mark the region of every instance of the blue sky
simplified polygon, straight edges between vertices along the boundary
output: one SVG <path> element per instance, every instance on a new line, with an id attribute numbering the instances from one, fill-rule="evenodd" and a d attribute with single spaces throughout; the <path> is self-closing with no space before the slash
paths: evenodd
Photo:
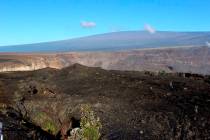
<path id="1" fill-rule="evenodd" d="M 210 31 L 210 0 L 0 0 L 0 45 L 24 44 L 29 43 L 41 42 L 66 39 L 89 35 L 104 33 L 114 31 L 143 30 L 145 27 L 153 30 L 172 31 Z"/>

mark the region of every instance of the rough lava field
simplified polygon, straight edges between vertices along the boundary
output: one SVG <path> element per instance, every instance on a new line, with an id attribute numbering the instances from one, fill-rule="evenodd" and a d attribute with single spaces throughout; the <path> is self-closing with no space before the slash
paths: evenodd
<path id="1" fill-rule="evenodd" d="M 62 134 L 68 135 L 68 131 L 75 127 L 74 123 L 78 124 L 80 119 L 80 113 L 79 109 L 81 104 L 90 104 L 96 114 L 100 117 L 102 125 L 102 135 L 101 139 L 112 140 L 169 139 L 179 140 L 180 139 L 209 139 L 210 127 L 210 77 L 195 74 L 185 73 L 160 73 L 127 71 L 105 70 L 99 68 L 87 67 L 79 64 L 75 64 L 60 70 L 49 68 L 34 71 L 16 72 L 4 72 L 0 74 L 0 121 L 5 122 L 3 131 L 7 140 L 29 140 L 36 139 L 47 140 L 60 139 Z"/>

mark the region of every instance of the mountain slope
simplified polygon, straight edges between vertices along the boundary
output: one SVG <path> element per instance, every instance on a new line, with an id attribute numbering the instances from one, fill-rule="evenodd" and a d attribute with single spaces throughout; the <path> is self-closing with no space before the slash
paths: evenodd
<path id="1" fill-rule="evenodd" d="M 60 52 L 65 51 L 109 51 L 124 50 L 140 48 L 162 47 L 181 46 L 198 46 L 206 44 L 207 41 L 210 41 L 210 32 L 164 32 L 160 31 L 153 34 L 143 31 L 125 31 L 123 32 L 119 32 L 109 33 L 91 36 L 73 39 L 58 41 L 41 43 L 33 44 L 20 45 L 8 46 L 4 46 L 0 47 L 0 52 L 31 52 L 56 51 Z"/>

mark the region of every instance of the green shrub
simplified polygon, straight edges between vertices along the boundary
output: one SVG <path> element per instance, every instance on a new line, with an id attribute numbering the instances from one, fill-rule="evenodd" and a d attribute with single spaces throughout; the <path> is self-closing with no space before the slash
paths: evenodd
<path id="1" fill-rule="evenodd" d="M 100 136 L 101 136 L 100 131 L 100 130 L 102 127 L 102 126 L 100 122 L 99 118 L 96 118 L 93 111 L 92 111 L 90 106 L 88 105 L 82 105 L 81 108 L 81 120 L 80 127 L 82 128 L 76 128 L 71 131 L 71 136 L 67 139 L 70 140 L 99 140 Z"/>
<path id="2" fill-rule="evenodd" d="M 81 120 L 81 126 L 82 132 L 82 136 L 84 140 L 99 140 L 100 136 L 101 136 L 100 131 L 100 130 L 102 126 L 98 117 L 96 119 L 93 112 L 94 111 L 92 111 L 90 106 L 88 105 L 82 105 L 81 110 L 82 115 Z"/>
<path id="3" fill-rule="evenodd" d="M 160 70 L 162 71 L 159 71 L 159 75 L 162 76 L 166 75 L 166 72 L 164 70 Z"/>

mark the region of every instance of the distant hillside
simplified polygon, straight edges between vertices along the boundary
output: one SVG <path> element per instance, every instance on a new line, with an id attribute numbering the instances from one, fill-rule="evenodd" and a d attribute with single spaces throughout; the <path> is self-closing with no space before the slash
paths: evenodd
<path id="1" fill-rule="evenodd" d="M 109 33 L 91 36 L 73 39 L 58 41 L 41 43 L 33 44 L 20 45 L 8 46 L 4 46 L 0 47 L 0 52 L 46 52 L 50 51 L 52 52 L 75 51 L 112 51 L 125 50 L 143 48 L 165 47 L 178 46 L 200 46 L 206 44 L 206 42 L 210 41 L 210 32 L 164 32 L 160 31 L 153 34 L 143 31 L 125 31 L 123 32 L 119 32 Z"/>

